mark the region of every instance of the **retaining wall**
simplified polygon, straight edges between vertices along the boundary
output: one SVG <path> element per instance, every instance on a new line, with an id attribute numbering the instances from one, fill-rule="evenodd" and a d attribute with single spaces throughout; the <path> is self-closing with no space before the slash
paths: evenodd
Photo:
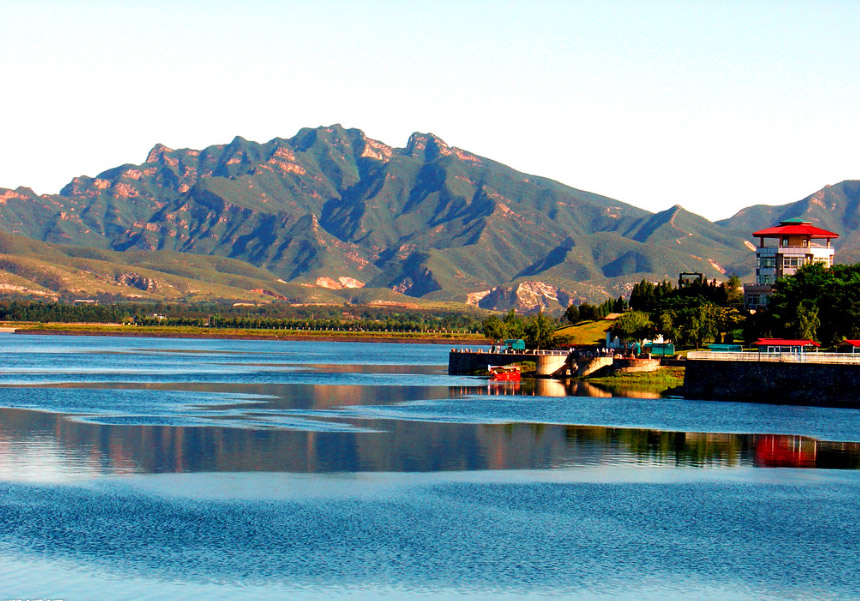
<path id="1" fill-rule="evenodd" d="M 850 407 L 860 408 L 860 365 L 844 364 L 707 360 L 686 360 L 685 377 L 682 392 L 686 397 L 807 405 Z"/>
<path id="2" fill-rule="evenodd" d="M 624 358 L 616 357 L 613 362 L 613 368 L 616 373 L 642 373 L 653 372 L 660 368 L 661 363 L 660 359 L 648 358 Z"/>
<path id="3" fill-rule="evenodd" d="M 600 356 L 602 357 L 586 358 L 581 358 L 576 360 L 574 364 L 577 366 L 574 375 L 578 377 L 583 377 L 588 376 L 613 365 L 613 357 L 609 356 Z"/>

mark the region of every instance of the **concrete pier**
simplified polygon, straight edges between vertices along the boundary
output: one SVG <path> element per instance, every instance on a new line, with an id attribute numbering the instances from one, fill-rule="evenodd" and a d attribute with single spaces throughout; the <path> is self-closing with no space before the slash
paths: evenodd
<path id="1" fill-rule="evenodd" d="M 530 361 L 536 363 L 536 375 L 543 377 L 563 377 L 567 376 L 586 377 L 602 370 L 617 372 L 645 372 L 654 371 L 660 367 L 660 359 L 626 358 L 609 356 L 581 357 L 576 359 L 567 351 L 531 351 L 512 353 L 497 353 L 480 350 L 460 349 L 452 348 L 449 354 L 449 363 L 448 372 L 452 375 L 469 375 L 481 370 L 486 370 L 489 365 L 497 366 Z"/>
<path id="2" fill-rule="evenodd" d="M 600 356 L 592 358 L 581 358 L 576 360 L 571 364 L 576 366 L 571 374 L 577 377 L 585 377 L 607 368 L 611 368 L 613 364 L 613 357 L 609 356 Z"/>
<path id="3" fill-rule="evenodd" d="M 532 351 L 512 353 L 496 353 L 480 350 L 460 349 L 452 348 L 449 354 L 449 360 L 448 373 L 452 375 L 469 375 L 479 370 L 486 370 L 488 365 L 499 366 L 528 361 L 534 362 L 536 366 L 536 375 L 545 377 L 565 375 L 569 367 L 567 362 L 569 354 L 567 351 Z"/>

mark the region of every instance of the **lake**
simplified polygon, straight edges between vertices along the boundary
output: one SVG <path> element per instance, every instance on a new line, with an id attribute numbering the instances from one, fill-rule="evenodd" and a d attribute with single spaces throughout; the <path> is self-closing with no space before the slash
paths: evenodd
<path id="1" fill-rule="evenodd" d="M 289 598 L 294 599 L 857 599 L 860 528 L 860 410 L 658 398 L 635 392 L 620 397 L 586 384 L 549 381 L 494 385 L 483 378 L 448 376 L 445 345 L 0 335 L 0 599 L 62 599 L 66 601 L 186 598 L 227 599 Z"/>

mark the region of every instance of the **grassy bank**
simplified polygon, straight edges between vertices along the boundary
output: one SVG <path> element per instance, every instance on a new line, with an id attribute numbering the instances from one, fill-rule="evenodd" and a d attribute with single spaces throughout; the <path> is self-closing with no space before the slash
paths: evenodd
<path id="1" fill-rule="evenodd" d="M 654 372 L 638 373 L 620 373 L 583 378 L 587 382 L 609 388 L 640 390 L 646 390 L 660 393 L 683 385 L 685 368 L 680 366 L 673 366 L 669 367 L 663 367 Z"/>
<path id="2" fill-rule="evenodd" d="M 605 340 L 606 335 L 606 331 L 610 326 L 612 322 L 609 320 L 599 320 L 595 321 L 587 321 L 581 322 L 575 325 L 570 325 L 556 330 L 555 335 L 568 340 L 570 344 L 579 345 L 593 345 L 598 344 Z"/>

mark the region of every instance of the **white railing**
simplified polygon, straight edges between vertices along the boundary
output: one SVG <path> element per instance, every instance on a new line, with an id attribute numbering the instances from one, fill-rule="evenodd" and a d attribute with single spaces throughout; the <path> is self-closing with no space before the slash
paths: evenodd
<path id="1" fill-rule="evenodd" d="M 823 352 L 783 353 L 736 352 L 700 351 L 690 351 L 687 356 L 687 360 L 706 360 L 748 362 L 775 362 L 798 363 L 834 364 L 860 364 L 860 354 L 832 353 Z"/>
<path id="2" fill-rule="evenodd" d="M 453 353 L 490 354 L 506 354 L 527 355 L 550 356 L 565 356 L 569 355 L 570 351 L 564 350 L 535 350 L 531 349 L 521 350 L 511 350 L 499 349 L 494 352 L 488 349 L 477 349 L 453 347 L 449 350 Z"/>

